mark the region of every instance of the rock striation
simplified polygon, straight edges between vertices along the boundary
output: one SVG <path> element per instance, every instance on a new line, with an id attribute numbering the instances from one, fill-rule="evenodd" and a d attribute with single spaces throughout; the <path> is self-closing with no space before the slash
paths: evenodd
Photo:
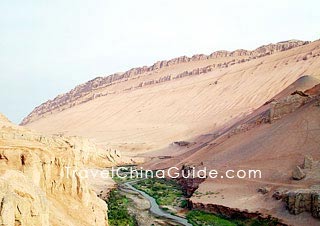
<path id="1" fill-rule="evenodd" d="M 301 189 L 297 190 L 287 192 L 287 196 L 285 199 L 287 208 L 289 212 L 295 215 L 299 214 L 303 212 L 309 212 L 311 213 L 313 217 L 320 218 L 320 190 L 312 189 Z"/>
<path id="2" fill-rule="evenodd" d="M 300 92 L 295 91 L 297 92 L 292 93 L 292 95 L 286 97 L 278 101 L 274 101 L 271 103 L 270 114 L 270 122 L 271 122 L 280 118 L 292 112 L 293 112 L 300 107 L 305 104 L 310 100 L 309 96 L 300 91 Z"/>
<path id="3" fill-rule="evenodd" d="M 21 225 L 21 226 L 56 225 L 90 225 L 103 226 L 108 225 L 107 212 L 107 206 L 105 202 L 98 198 L 88 184 L 85 177 L 84 179 L 77 170 L 74 175 L 67 175 L 66 166 L 71 167 L 76 170 L 84 169 L 88 167 L 104 167 L 114 165 L 117 157 L 94 145 L 91 141 L 77 137 L 66 137 L 59 135 L 49 136 L 45 136 L 12 124 L 0 113 L 0 200 L 1 204 L 0 209 L 0 224 L 8 226 Z"/>
<path id="4" fill-rule="evenodd" d="M 166 61 L 159 61 L 150 66 L 145 66 L 131 69 L 123 73 L 117 73 L 104 77 L 98 77 L 76 87 L 67 93 L 59 95 L 55 98 L 44 103 L 34 109 L 21 123 L 21 125 L 25 125 L 47 114 L 50 114 L 54 111 L 61 111 L 82 103 L 84 103 L 99 97 L 111 94 L 113 92 L 99 92 L 109 86 L 132 79 L 136 79 L 141 75 L 145 73 L 152 73 L 165 68 L 185 63 L 203 61 L 213 59 L 221 59 L 222 63 L 212 64 L 205 67 L 197 68 L 173 75 L 168 75 L 158 79 L 145 81 L 137 85 L 135 88 L 139 88 L 143 86 L 172 80 L 192 75 L 197 75 L 210 72 L 217 69 L 229 67 L 233 65 L 245 62 L 284 51 L 310 43 L 306 41 L 292 40 L 262 46 L 252 51 L 247 50 L 223 51 L 217 51 L 209 55 L 198 54 L 191 57 L 183 56 Z M 134 88 L 134 87 L 125 88 L 125 92 Z M 227 60 L 231 57 L 235 57 L 240 59 Z"/>

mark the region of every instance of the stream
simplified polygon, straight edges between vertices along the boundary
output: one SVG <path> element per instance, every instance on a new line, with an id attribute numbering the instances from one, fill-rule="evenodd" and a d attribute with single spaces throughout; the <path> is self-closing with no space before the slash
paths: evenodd
<path id="1" fill-rule="evenodd" d="M 173 221 L 182 225 L 188 226 L 192 226 L 192 224 L 188 223 L 187 219 L 171 214 L 161 209 L 154 198 L 149 195 L 143 191 L 137 189 L 132 186 L 131 183 L 137 182 L 135 181 L 132 182 L 127 182 L 123 184 L 122 184 L 124 188 L 119 188 L 124 192 L 126 192 L 126 190 L 130 190 L 136 192 L 140 194 L 149 201 L 150 205 L 150 209 L 149 209 L 151 213 L 157 216 L 172 220 Z"/>

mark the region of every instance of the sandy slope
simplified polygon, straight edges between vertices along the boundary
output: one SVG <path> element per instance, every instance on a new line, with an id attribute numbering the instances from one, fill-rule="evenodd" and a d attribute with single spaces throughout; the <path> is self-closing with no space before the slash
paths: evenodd
<path id="1" fill-rule="evenodd" d="M 320 178 L 319 171 L 310 172 L 303 181 L 292 181 L 291 174 L 294 167 L 303 163 L 303 159 L 306 154 L 311 155 L 315 159 L 320 160 L 319 146 L 320 142 L 320 109 L 314 103 L 303 107 L 297 111 L 274 123 L 265 125 L 234 136 L 215 147 L 207 147 L 189 157 L 186 161 L 193 164 L 199 163 L 202 161 L 204 165 L 218 168 L 223 171 L 229 169 L 260 169 L 264 176 L 260 179 L 254 180 L 250 179 L 246 180 L 226 180 L 222 179 L 214 180 L 208 180 L 200 186 L 199 192 L 205 193 L 208 191 L 220 191 L 220 195 L 216 197 L 210 196 L 194 197 L 192 201 L 204 203 L 214 203 L 235 208 L 243 209 L 244 207 L 252 211 L 259 211 L 271 214 L 280 218 L 293 225 L 318 225 L 320 220 L 304 215 L 293 216 L 288 214 L 284 207 L 284 203 L 274 200 L 271 196 L 276 189 L 283 188 L 287 189 L 308 188 L 312 185 L 319 184 Z M 271 191 L 268 195 L 264 196 L 258 193 L 257 189 L 264 186 L 270 187 Z"/>
<path id="2" fill-rule="evenodd" d="M 261 169 L 264 178 L 256 180 L 207 180 L 201 184 L 198 190 L 201 194 L 208 192 L 219 192 L 219 195 L 194 195 L 191 200 L 196 203 L 211 203 L 241 209 L 245 208 L 253 212 L 258 211 L 276 216 L 293 225 L 317 225 L 319 221 L 307 214 L 295 216 L 288 214 L 282 202 L 276 201 L 271 197 L 274 190 L 281 188 L 291 189 L 308 187 L 319 183 L 319 174 L 312 172 L 303 181 L 291 181 L 291 170 L 297 165 L 302 163 L 304 155 L 310 154 L 316 159 L 320 159 L 319 150 L 320 112 L 314 101 L 303 106 L 294 112 L 270 123 L 262 123 L 258 120 L 272 104 L 264 104 L 272 99 L 279 100 L 297 90 L 305 90 L 319 83 L 320 75 L 320 40 L 309 44 L 226 67 L 216 68 L 210 72 L 128 90 L 131 87 L 137 87 L 141 82 L 159 78 L 169 74 L 175 75 L 184 71 L 232 60 L 232 56 L 213 59 L 208 59 L 174 65 L 149 72 L 104 88 L 109 94 L 80 104 L 76 104 L 63 110 L 55 110 L 32 115 L 27 126 L 47 133 L 61 133 L 91 137 L 101 144 L 128 151 L 128 155 L 137 155 L 152 159 L 144 165 L 153 168 L 163 168 L 175 165 L 187 164 L 205 166 L 223 171 L 230 169 Z M 257 122 L 257 126 L 237 133 L 229 133 L 239 126 L 250 122 Z M 262 186 L 268 186 L 272 191 L 266 195 L 261 195 L 256 189 Z M 183 147 L 169 144 L 181 140 L 190 140 L 190 145 Z M 317 93 L 317 87 L 311 91 Z M 237 60 L 244 56 L 237 56 Z"/>
<path id="3" fill-rule="evenodd" d="M 320 180 L 320 165 L 307 172 L 307 177 L 300 181 L 292 180 L 291 175 L 295 166 L 303 164 L 304 155 L 310 155 L 316 160 L 320 160 L 320 112 L 319 99 L 304 105 L 293 112 L 271 123 L 256 124 L 253 128 L 233 133 L 234 129 L 242 125 L 257 121 L 258 117 L 270 108 L 271 104 L 264 105 L 251 114 L 236 122 L 230 127 L 215 131 L 209 134 L 204 134 L 191 140 L 189 145 L 185 147 L 180 147 L 172 145 L 162 150 L 146 154 L 153 159 L 145 163 L 144 168 L 167 168 L 173 166 L 192 165 L 199 169 L 206 167 L 209 170 L 214 169 L 220 172 L 218 179 L 208 179 L 202 183 L 191 199 L 193 203 L 214 204 L 251 212 L 259 212 L 277 217 L 290 225 L 318 225 L 320 221 L 306 213 L 298 215 L 290 215 L 286 209 L 284 203 L 271 197 L 277 189 L 284 190 L 294 190 L 304 188 L 319 184 Z M 296 90 L 304 90 L 312 87 L 320 81 L 310 77 L 303 77 L 274 97 L 277 101 Z M 227 170 L 252 170 L 261 170 L 262 178 L 231 179 L 221 178 Z M 269 194 L 263 195 L 256 190 L 262 187 L 270 188 Z M 319 85 L 307 92 L 320 95 Z M 167 156 L 165 160 L 156 156 Z M 217 138 L 216 134 L 221 134 Z"/>
<path id="4" fill-rule="evenodd" d="M 80 135 L 96 139 L 99 143 L 136 153 L 161 148 L 174 141 L 187 139 L 217 128 L 237 117 L 248 114 L 263 104 L 301 76 L 305 74 L 320 78 L 320 40 L 306 45 L 234 65 L 224 68 L 215 69 L 211 72 L 147 86 L 129 91 L 123 91 L 127 88 L 137 86 L 140 82 L 158 78 L 170 74 L 174 75 L 183 71 L 206 66 L 214 63 L 230 61 L 232 57 L 209 59 L 179 64 L 142 74 L 136 78 L 105 88 L 111 92 L 116 94 L 110 94 L 70 108 L 63 111 L 45 115 L 28 124 L 27 127 L 48 133 L 55 133 L 59 132 L 67 134 Z M 308 58 L 302 59 L 309 54 Z"/>

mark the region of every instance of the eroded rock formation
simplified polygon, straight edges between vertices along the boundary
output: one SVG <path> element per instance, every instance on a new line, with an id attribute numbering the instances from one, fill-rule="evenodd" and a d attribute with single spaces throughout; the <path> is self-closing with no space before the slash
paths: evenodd
<path id="1" fill-rule="evenodd" d="M 310 212 L 314 217 L 319 218 L 320 218 L 320 190 L 314 189 L 301 189 L 297 190 L 291 191 L 287 193 L 287 197 L 285 199 L 287 208 L 289 212 L 296 215 L 301 213 L 304 212 Z"/>
<path id="2" fill-rule="evenodd" d="M 108 225 L 107 218 L 107 206 L 105 202 L 98 198 L 88 185 L 85 178 L 81 177 L 77 171 L 73 174 L 67 175 L 66 166 L 70 167 L 75 170 L 83 169 L 89 167 L 102 167 L 111 166 L 117 157 L 94 145 L 91 141 L 77 137 L 73 137 L 67 138 L 60 135 L 52 136 L 45 136 L 12 124 L 7 120 L 4 116 L 0 115 L 0 200 L 1 204 L 0 209 L 0 224 L 8 226 L 20 225 L 24 226 L 41 225 L 90 225 L 103 226 Z"/>
<path id="3" fill-rule="evenodd" d="M 303 171 L 299 166 L 296 166 L 293 171 L 292 174 L 292 178 L 295 180 L 300 180 L 306 177 L 306 175 Z"/>
<path id="4" fill-rule="evenodd" d="M 227 51 L 218 51 L 211 54 L 210 55 L 198 54 L 191 57 L 184 56 L 165 61 L 159 61 L 150 66 L 145 66 L 131 69 L 123 73 L 117 73 L 104 77 L 98 77 L 76 87 L 67 93 L 59 95 L 55 98 L 44 103 L 37 107 L 22 121 L 21 125 L 24 125 L 33 121 L 47 114 L 50 114 L 55 111 L 61 111 L 74 106 L 94 99 L 99 97 L 108 95 L 113 93 L 99 91 L 114 84 L 132 79 L 136 79 L 141 75 L 145 73 L 150 73 L 168 67 L 184 63 L 193 62 L 230 57 L 241 57 L 241 59 L 226 60 L 226 61 L 201 68 L 197 68 L 174 75 L 168 75 L 162 78 L 155 80 L 148 80 L 138 84 L 135 88 L 139 88 L 143 86 L 166 81 L 192 75 L 197 75 L 210 72 L 215 69 L 226 68 L 235 64 L 243 63 L 252 60 L 279 52 L 288 50 L 297 47 L 308 44 L 310 42 L 295 40 L 288 40 L 290 41 L 281 42 L 262 46 L 252 51 L 244 50 L 236 50 L 231 52 Z M 129 87 L 125 89 L 126 92 L 134 88 L 130 87 Z"/>
<path id="5" fill-rule="evenodd" d="M 304 94 L 303 92 L 297 92 L 297 91 L 293 93 L 293 94 L 278 101 L 274 101 L 271 103 L 270 114 L 270 122 L 272 122 L 272 121 L 280 118 L 287 114 L 288 114 L 294 111 L 304 104 L 308 102 L 308 100 L 310 100 L 309 96 Z"/>
<path id="6" fill-rule="evenodd" d="M 187 165 L 183 165 L 181 171 L 180 177 L 178 178 L 177 179 L 178 184 L 180 184 L 183 189 L 184 192 L 187 197 L 191 197 L 194 192 L 195 191 L 197 190 L 200 184 L 204 181 L 205 181 L 205 178 L 201 177 L 194 177 L 192 171 L 196 169 L 192 166 Z"/>

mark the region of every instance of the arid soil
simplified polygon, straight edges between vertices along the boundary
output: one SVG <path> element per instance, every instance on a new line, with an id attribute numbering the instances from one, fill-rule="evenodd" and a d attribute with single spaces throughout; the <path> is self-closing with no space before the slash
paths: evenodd
<path id="1" fill-rule="evenodd" d="M 235 210 L 239 213 L 259 215 L 263 217 L 270 215 L 289 225 L 319 225 L 320 207 L 319 195 L 320 173 L 320 109 L 319 105 L 320 53 L 320 41 L 310 42 L 288 41 L 261 47 L 253 51 L 217 52 L 211 56 L 199 55 L 189 58 L 182 57 L 157 63 L 153 66 L 134 69 L 108 77 L 97 78 L 37 107 L 23 122 L 24 126 L 50 134 L 57 133 L 90 137 L 101 145 L 121 151 L 131 162 L 144 162 L 143 166 L 153 169 L 161 169 L 173 166 L 193 166 L 197 168 L 207 167 L 218 170 L 222 174 L 229 169 L 238 170 L 259 169 L 262 173 L 262 178 L 230 179 L 223 178 L 207 179 L 197 187 L 190 200 L 194 207 L 213 212 L 221 210 L 226 215 L 231 215 Z"/>
<path id="2" fill-rule="evenodd" d="M 62 133 L 68 135 L 78 135 L 93 138 L 96 142 L 130 153 L 144 152 L 161 148 L 172 142 L 194 137 L 217 129 L 236 118 L 247 115 L 280 92 L 303 75 L 309 75 L 319 79 L 320 71 L 320 42 L 316 41 L 311 43 L 303 45 L 299 42 L 281 50 L 284 44 L 277 44 L 259 48 L 257 52 L 264 50 L 260 57 L 246 51 L 237 51 L 232 54 L 217 54 L 213 57 L 194 57 L 191 61 L 176 63 L 168 66 L 151 69 L 114 82 L 108 86 L 99 85 L 97 89 L 91 86 L 81 89 L 83 92 L 77 91 L 77 95 L 84 95 L 83 98 L 92 95 L 96 97 L 81 104 L 70 95 L 61 95 L 67 100 L 60 102 L 47 103 L 36 109 L 24 122 L 25 126 L 47 133 Z M 211 70 L 182 77 L 178 79 L 172 78 L 185 71 L 191 71 L 216 64 Z M 138 86 L 152 80 L 157 81 L 153 84 Z M 171 75 L 171 79 L 161 82 L 161 78 Z M 57 109 L 48 111 L 56 104 L 60 105 Z M 98 93 L 107 94 L 99 96 Z M 226 64 L 228 66 L 217 66 Z"/>
<path id="3" fill-rule="evenodd" d="M 190 199 L 194 206 L 217 211 L 217 209 L 209 206 L 213 204 L 223 209 L 223 214 L 232 214 L 232 209 L 244 213 L 259 213 L 263 216 L 271 215 L 290 225 L 319 225 L 317 204 L 319 199 L 313 205 L 311 200 L 308 201 L 297 197 L 314 193 L 319 195 L 320 173 L 320 154 L 319 150 L 320 138 L 320 126 L 319 89 L 316 93 L 316 86 L 304 93 L 313 93 L 313 97 L 305 97 L 297 94 L 284 96 L 289 90 L 285 90 L 274 98 L 274 101 L 267 104 L 258 109 L 250 115 L 238 121 L 227 129 L 194 138 L 187 147 L 171 146 L 161 151 L 161 155 L 167 156 L 165 159 L 161 158 L 159 151 L 150 154 L 151 160 L 143 166 L 149 168 L 167 168 L 171 166 L 189 165 L 200 169 L 204 167 L 218 170 L 221 174 L 215 179 L 208 178 L 202 183 Z M 259 178 L 232 179 L 221 178 L 226 170 L 236 170 L 260 169 L 263 177 Z M 304 89 L 304 84 L 316 80 L 305 77 L 290 85 L 288 89 Z M 299 180 L 293 180 L 292 173 L 297 166 L 301 167 L 306 177 Z M 300 215 L 292 215 L 287 211 L 286 207 L 292 212 Z M 276 198 L 276 194 L 282 194 L 282 198 Z M 299 102 L 305 98 L 309 99 L 305 102 Z"/>

